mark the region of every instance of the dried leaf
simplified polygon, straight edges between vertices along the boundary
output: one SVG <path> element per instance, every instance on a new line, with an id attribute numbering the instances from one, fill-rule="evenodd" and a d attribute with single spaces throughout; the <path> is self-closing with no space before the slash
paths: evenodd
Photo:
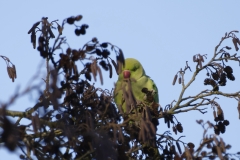
<path id="1" fill-rule="evenodd" d="M 32 116 L 32 125 L 35 133 L 37 133 L 38 130 L 40 126 L 40 123 L 38 114 L 34 115 L 36 116 Z"/>
<path id="2" fill-rule="evenodd" d="M 119 60 L 117 60 L 117 72 L 119 75 L 122 71 L 122 62 Z"/>
<path id="3" fill-rule="evenodd" d="M 31 35 L 31 42 L 33 45 L 34 50 L 36 47 L 36 35 L 34 30 Z"/>
<path id="4" fill-rule="evenodd" d="M 7 67 L 7 71 L 10 79 L 11 78 L 13 77 L 11 69 L 11 67 Z"/>
<path id="5" fill-rule="evenodd" d="M 238 42 L 236 38 L 232 38 L 232 41 L 234 45 L 236 51 L 240 50 L 239 49 L 238 46 Z"/>
<path id="6" fill-rule="evenodd" d="M 16 68 L 14 64 L 13 66 L 14 76 L 16 80 L 17 77 Z"/>
<path id="7" fill-rule="evenodd" d="M 240 41 L 238 37 L 237 39 L 236 37 L 238 45 L 240 45 Z"/>
<path id="8" fill-rule="evenodd" d="M 103 85 L 103 78 L 101 70 L 97 65 L 97 70 L 99 74 L 100 78 L 101 85 Z"/>
<path id="9" fill-rule="evenodd" d="M 57 28 L 60 35 L 62 35 L 63 28 L 58 24 Z"/>
<path id="10" fill-rule="evenodd" d="M 118 72 L 118 68 L 116 62 L 113 60 L 111 60 L 112 63 L 115 69 L 117 74 L 119 75 Z"/>
<path id="11" fill-rule="evenodd" d="M 7 67 L 7 71 L 9 76 L 12 80 L 13 83 L 14 81 L 14 80 L 16 77 L 16 73 L 15 68 L 9 67 Z"/>
<path id="12" fill-rule="evenodd" d="M 223 111 L 220 106 L 217 106 L 217 113 L 218 117 L 220 120 L 224 120 L 224 115 Z"/>
<path id="13" fill-rule="evenodd" d="M 197 62 L 196 55 L 194 55 L 193 58 L 193 62 Z"/>
<path id="14" fill-rule="evenodd" d="M 121 49 L 119 49 L 119 59 L 122 64 L 123 64 L 123 68 L 125 65 L 125 60 L 124 55 Z"/>
<path id="15" fill-rule="evenodd" d="M 181 82 L 181 78 L 180 76 L 178 80 L 179 84 L 181 84 L 182 80 Z"/>
<path id="16" fill-rule="evenodd" d="M 92 64 L 91 62 L 91 66 L 89 67 L 91 67 L 91 71 L 93 75 L 94 79 L 94 81 L 96 81 L 97 71 L 97 64 L 95 59 Z"/>
<path id="17" fill-rule="evenodd" d="M 216 112 L 214 109 L 213 113 L 214 119 L 217 117 Z"/>
<path id="18" fill-rule="evenodd" d="M 200 67 L 201 70 L 202 68 L 202 62 L 199 58 L 198 60 L 198 64 Z"/>
<path id="19" fill-rule="evenodd" d="M 178 75 L 177 73 L 174 77 L 172 84 L 173 85 L 175 85 L 176 81 L 178 77 Z"/>
<path id="20" fill-rule="evenodd" d="M 202 55 L 199 55 L 199 60 L 200 58 L 201 62 L 204 62 L 204 59 Z"/>
<path id="21" fill-rule="evenodd" d="M 108 63 L 109 73 L 109 78 L 112 78 L 112 65 Z"/>
<path id="22" fill-rule="evenodd" d="M 177 142 L 179 141 L 176 141 L 176 145 L 178 149 L 178 151 L 181 155 L 182 153 L 181 148 L 179 143 Z"/>
<path id="23" fill-rule="evenodd" d="M 220 147 L 222 152 L 226 152 L 225 144 L 222 138 L 220 138 Z"/>

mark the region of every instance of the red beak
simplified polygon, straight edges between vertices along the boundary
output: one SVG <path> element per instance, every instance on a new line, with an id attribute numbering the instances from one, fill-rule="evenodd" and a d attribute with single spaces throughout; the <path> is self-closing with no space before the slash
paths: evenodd
<path id="1" fill-rule="evenodd" d="M 126 79 L 130 78 L 131 73 L 130 72 L 129 70 L 124 70 L 123 73 L 123 77 Z"/>

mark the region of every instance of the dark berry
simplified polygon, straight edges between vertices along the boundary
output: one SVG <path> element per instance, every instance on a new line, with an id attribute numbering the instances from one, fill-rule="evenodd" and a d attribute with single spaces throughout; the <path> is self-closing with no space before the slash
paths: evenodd
<path id="1" fill-rule="evenodd" d="M 75 20 L 75 17 L 70 17 L 68 18 L 67 19 L 67 23 L 69 24 L 73 24 Z"/>

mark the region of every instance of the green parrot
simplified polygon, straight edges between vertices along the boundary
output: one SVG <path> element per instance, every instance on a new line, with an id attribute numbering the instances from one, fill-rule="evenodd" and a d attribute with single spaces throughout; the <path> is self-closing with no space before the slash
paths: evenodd
<path id="1" fill-rule="evenodd" d="M 119 109 L 121 113 L 125 113 L 129 114 L 133 108 L 135 106 L 134 101 L 137 103 L 144 103 L 147 105 L 151 105 L 150 110 L 156 111 L 158 108 L 159 99 L 158 96 L 158 91 L 157 87 L 154 82 L 150 77 L 146 75 L 144 70 L 140 62 L 137 60 L 133 58 L 128 58 L 126 59 L 125 60 L 125 65 L 122 69 L 122 73 L 119 73 L 118 81 L 117 81 L 114 92 L 114 100 Z M 125 94 L 124 91 L 128 93 L 128 95 Z"/>
<path id="2" fill-rule="evenodd" d="M 146 75 L 144 70 L 140 62 L 133 58 L 125 58 L 125 63 L 122 67 L 121 73 L 119 73 L 118 81 L 116 82 L 114 92 L 114 100 L 120 112 L 123 116 L 124 120 L 131 119 L 127 124 L 126 130 L 129 135 L 134 138 L 142 144 L 147 144 L 147 149 L 153 149 L 152 157 L 160 156 L 158 150 L 156 147 L 156 133 L 158 122 L 158 111 L 159 105 L 158 90 L 156 85 L 150 77 Z"/>

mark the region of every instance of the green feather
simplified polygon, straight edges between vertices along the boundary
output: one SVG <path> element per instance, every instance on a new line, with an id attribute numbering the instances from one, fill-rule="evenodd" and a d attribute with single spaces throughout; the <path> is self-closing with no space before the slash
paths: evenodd
<path id="1" fill-rule="evenodd" d="M 157 86 L 156 86 L 154 82 L 150 77 L 146 75 L 144 70 L 140 62 L 137 60 L 133 58 L 127 58 L 129 59 L 125 59 L 125 65 L 122 69 L 122 73 L 120 73 L 116 85 L 114 92 L 114 99 L 119 109 L 123 111 L 125 114 L 127 110 L 126 105 L 128 103 L 126 99 L 124 99 L 124 96 L 123 92 L 124 90 L 129 91 L 129 86 L 123 76 L 123 71 L 125 70 L 129 70 L 131 74 L 130 81 L 131 79 L 131 89 L 134 97 L 137 102 L 143 102 L 147 103 L 146 98 L 146 94 L 142 92 L 143 87 L 148 89 L 148 91 L 154 91 L 155 94 L 153 95 L 154 101 L 155 103 L 159 103 L 158 92 Z"/>

